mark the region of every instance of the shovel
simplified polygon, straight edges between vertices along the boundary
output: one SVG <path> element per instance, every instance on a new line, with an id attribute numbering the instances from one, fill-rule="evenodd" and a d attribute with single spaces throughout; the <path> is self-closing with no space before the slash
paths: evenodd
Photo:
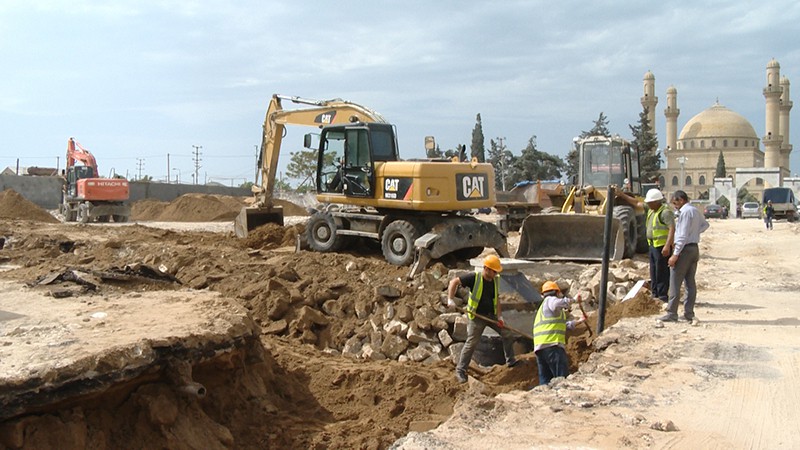
<path id="1" fill-rule="evenodd" d="M 582 305 L 582 302 L 578 302 L 579 307 L 583 315 L 584 323 L 589 333 L 589 336 L 592 337 L 593 333 L 587 321 L 588 319 L 584 309 Z M 580 296 L 578 296 L 579 301 L 580 300 Z"/>
<path id="2" fill-rule="evenodd" d="M 504 325 L 500 328 L 505 328 L 519 335 L 527 338 L 533 341 L 533 336 L 519 330 L 508 325 L 504 321 Z M 479 318 L 490 323 L 500 326 L 498 321 L 492 319 L 486 316 L 477 313 L 473 313 L 474 316 Z M 458 307 L 457 309 L 463 313 L 467 313 L 465 308 Z"/>

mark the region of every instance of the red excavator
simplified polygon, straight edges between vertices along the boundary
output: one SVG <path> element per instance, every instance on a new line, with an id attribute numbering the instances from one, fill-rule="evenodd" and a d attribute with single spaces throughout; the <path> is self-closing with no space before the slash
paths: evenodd
<path id="1" fill-rule="evenodd" d="M 102 178 L 98 176 L 96 159 L 89 151 L 78 143 L 73 137 L 68 140 L 67 155 L 67 162 L 65 173 L 66 182 L 63 191 L 63 199 L 60 210 L 67 222 L 77 222 L 86 223 L 91 221 L 104 222 L 127 222 L 130 214 L 130 206 L 126 204 L 129 197 L 129 185 L 127 180 L 123 178 Z M 77 161 L 83 165 L 76 165 Z"/>

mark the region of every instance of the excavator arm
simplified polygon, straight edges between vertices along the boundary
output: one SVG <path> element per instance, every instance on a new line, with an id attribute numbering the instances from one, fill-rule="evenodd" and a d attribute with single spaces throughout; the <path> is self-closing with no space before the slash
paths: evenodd
<path id="1" fill-rule="evenodd" d="M 95 158 L 88 150 L 83 147 L 71 136 L 68 141 L 67 154 L 67 162 L 66 167 L 69 168 L 74 166 L 76 161 L 92 168 L 94 175 L 92 176 L 97 176 L 98 171 L 97 168 L 97 163 Z"/>
<path id="2" fill-rule="evenodd" d="M 243 209 L 235 220 L 234 227 L 237 236 L 245 238 L 250 230 L 267 223 L 283 224 L 283 210 L 273 204 L 274 187 L 281 147 L 286 125 L 295 125 L 321 127 L 327 125 L 358 122 L 367 123 L 386 123 L 385 119 L 377 112 L 358 104 L 339 99 L 327 100 L 313 100 L 275 94 L 270 100 L 263 126 L 262 142 L 260 147 L 259 164 L 261 176 L 261 183 L 253 188 L 255 196 L 255 205 Z M 301 109 L 287 110 L 283 109 L 282 100 L 309 106 Z"/>

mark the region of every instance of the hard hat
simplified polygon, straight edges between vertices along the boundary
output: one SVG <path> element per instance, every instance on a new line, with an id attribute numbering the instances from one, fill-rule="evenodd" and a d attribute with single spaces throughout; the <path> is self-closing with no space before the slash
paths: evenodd
<path id="1" fill-rule="evenodd" d="M 664 199 L 663 195 L 659 189 L 654 188 L 647 191 L 645 199 L 645 202 L 649 203 L 650 202 L 662 201 Z"/>
<path id="2" fill-rule="evenodd" d="M 484 266 L 498 273 L 502 272 L 502 267 L 499 258 L 495 255 L 489 255 L 484 258 L 483 263 Z"/>
<path id="3" fill-rule="evenodd" d="M 550 291 L 554 291 L 561 292 L 559 287 L 557 283 L 553 281 L 547 281 L 542 285 L 541 292 L 542 293 L 548 292 Z"/>

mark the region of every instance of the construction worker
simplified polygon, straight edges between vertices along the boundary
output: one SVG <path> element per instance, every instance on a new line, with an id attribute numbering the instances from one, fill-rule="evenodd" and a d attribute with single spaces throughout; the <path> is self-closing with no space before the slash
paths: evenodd
<path id="1" fill-rule="evenodd" d="M 510 368 L 517 364 L 513 349 L 513 341 L 511 333 L 505 326 L 502 316 L 501 304 L 498 300 L 501 266 L 499 258 L 495 255 L 489 255 L 483 261 L 483 268 L 475 271 L 474 273 L 451 279 L 447 288 L 448 306 L 452 307 L 456 305 L 454 298 L 459 286 L 463 285 L 471 288 L 466 308 L 469 321 L 467 327 L 467 338 L 456 367 L 456 378 L 462 384 L 467 381 L 466 371 L 476 348 L 486 327 L 490 327 L 501 336 L 506 363 Z M 477 317 L 475 313 L 490 319 L 489 321 Z"/>
<path id="2" fill-rule="evenodd" d="M 583 318 L 576 320 L 567 320 L 567 310 L 573 302 L 581 303 L 580 297 L 576 300 L 562 296 L 561 291 L 557 283 L 548 281 L 543 284 L 541 291 L 543 300 L 537 311 L 534 322 L 533 331 L 534 350 L 537 360 L 539 379 L 539 385 L 547 385 L 554 377 L 565 377 L 569 374 L 568 369 L 569 364 L 566 349 L 566 331 L 574 329 L 576 325 L 583 322 Z"/>
<path id="3" fill-rule="evenodd" d="M 770 199 L 764 207 L 764 218 L 766 229 L 771 230 L 773 229 L 774 208 Z"/>
<path id="4" fill-rule="evenodd" d="M 674 219 L 674 212 L 664 201 L 664 197 L 659 189 L 654 188 L 647 191 L 644 202 L 647 206 L 646 225 L 647 240 L 649 249 L 650 275 L 650 287 L 653 298 L 657 298 L 663 302 L 667 302 L 670 276 L 668 261 L 673 246 L 675 228 Z M 641 203 L 619 189 L 615 194 L 635 208 Z"/>
<path id="5" fill-rule="evenodd" d="M 695 324 L 694 305 L 697 293 L 695 278 L 699 259 L 699 249 L 698 245 L 701 233 L 708 229 L 709 225 L 704 216 L 691 204 L 685 191 L 679 190 L 673 192 L 671 200 L 678 213 L 676 220 L 673 254 L 667 261 L 670 268 L 670 284 L 668 300 L 667 314 L 658 319 L 662 322 L 678 322 L 678 314 L 677 314 L 681 285 L 685 283 L 686 289 L 686 294 L 684 302 L 684 320 Z"/>

